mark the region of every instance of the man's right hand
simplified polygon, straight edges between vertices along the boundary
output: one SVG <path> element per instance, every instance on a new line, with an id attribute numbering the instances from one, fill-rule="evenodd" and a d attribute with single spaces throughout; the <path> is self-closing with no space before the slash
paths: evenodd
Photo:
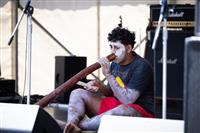
<path id="1" fill-rule="evenodd" d="M 98 91 L 100 87 L 100 83 L 98 81 L 94 80 L 91 81 L 90 80 L 84 88 L 89 91 L 93 92 L 97 92 Z"/>
<path id="2" fill-rule="evenodd" d="M 105 77 L 107 77 L 111 75 L 110 70 L 110 64 L 109 60 L 105 57 L 103 57 L 99 59 L 99 64 L 101 65 L 102 69 L 102 73 L 103 73 Z"/>

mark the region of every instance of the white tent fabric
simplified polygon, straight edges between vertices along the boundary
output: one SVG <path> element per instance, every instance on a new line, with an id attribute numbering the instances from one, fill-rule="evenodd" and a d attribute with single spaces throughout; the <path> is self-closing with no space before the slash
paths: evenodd
<path id="1" fill-rule="evenodd" d="M 10 1 L 5 2 L 1 1 L 0 16 L 0 60 L 1 74 L 3 77 L 12 78 L 12 69 L 11 71 L 12 62 L 11 57 L 12 59 L 11 52 L 11 47 L 8 47 L 5 42 L 7 41 L 6 38 L 10 34 L 11 30 L 11 3 Z"/>
<path id="2" fill-rule="evenodd" d="M 118 25 L 119 21 L 119 16 L 122 16 L 123 26 L 131 30 L 136 32 L 136 40 L 138 44 L 146 35 L 146 28 L 148 23 L 149 13 L 149 4 L 159 4 L 159 0 L 142 0 L 138 1 L 124 0 L 126 1 L 118 0 L 112 1 L 100 0 L 98 13 L 98 0 L 77 0 L 67 0 L 69 1 L 61 0 L 54 1 L 46 0 L 32 0 L 31 4 L 34 8 L 33 17 L 41 24 L 65 46 L 70 51 L 75 55 L 80 56 L 86 56 L 88 66 L 96 62 L 99 58 L 109 54 L 109 49 L 107 39 L 107 35 L 112 29 Z M 31 89 L 31 93 L 45 95 L 54 90 L 55 64 L 55 56 L 61 55 L 66 57 L 70 55 L 58 45 L 39 27 L 33 22 L 32 45 L 32 68 Z M 10 79 L 14 78 L 12 70 L 13 69 L 12 62 L 11 47 L 7 46 L 5 43 L 12 31 L 11 28 L 11 0 L 4 0 L 4 2 L 1 1 L 0 18 L 1 25 L 0 30 L 1 35 L 0 54 L 0 62 L 2 74 L 1 77 Z M 22 94 L 24 87 L 25 63 L 26 33 L 26 23 L 27 19 L 25 15 L 19 28 L 18 44 L 19 60 L 19 94 Z M 135 51 L 142 56 L 144 55 L 145 42 Z M 190 2 L 192 4 L 190 0 L 177 0 L 176 3 L 186 3 Z M 19 2 L 24 6 L 26 2 L 25 0 Z M 20 8 L 18 11 L 19 17 L 21 14 Z M 92 76 L 88 76 L 89 80 L 93 78 Z M 103 75 L 98 75 L 102 79 L 103 79 Z M 100 55 L 97 54 L 99 51 Z M 95 73 L 97 76 L 97 71 Z M 195 3 L 194 0 L 192 2 Z"/>

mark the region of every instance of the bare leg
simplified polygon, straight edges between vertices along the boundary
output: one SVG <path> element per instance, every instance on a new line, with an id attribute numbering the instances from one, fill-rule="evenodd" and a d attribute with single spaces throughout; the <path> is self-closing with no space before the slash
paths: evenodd
<path id="1" fill-rule="evenodd" d="M 96 95 L 95 93 L 92 93 L 88 91 L 81 89 L 77 89 L 71 92 L 70 99 L 68 109 L 68 118 L 67 123 L 64 130 L 64 133 L 80 133 L 81 131 L 79 127 L 77 126 L 82 119 L 84 118 L 86 112 L 89 116 L 93 116 L 97 114 L 100 106 L 101 97 Z"/>
<path id="2" fill-rule="evenodd" d="M 137 117 L 141 116 L 139 112 L 138 112 L 134 109 L 133 108 L 126 105 L 121 105 L 117 106 L 117 107 L 102 114 L 96 116 L 88 120 L 83 120 L 79 123 L 79 127 L 82 129 L 93 130 L 98 130 L 98 129 L 100 122 L 101 117 L 105 114 L 108 115 L 112 115 L 127 116 L 139 116 Z"/>
<path id="3" fill-rule="evenodd" d="M 81 119 L 82 120 L 84 117 L 86 112 L 89 116 L 92 116 L 97 115 L 100 106 L 100 102 L 102 98 L 97 95 L 86 90 L 81 89 L 77 89 L 71 92 L 68 110 L 68 123 L 72 123 L 76 125 L 78 125 Z"/>

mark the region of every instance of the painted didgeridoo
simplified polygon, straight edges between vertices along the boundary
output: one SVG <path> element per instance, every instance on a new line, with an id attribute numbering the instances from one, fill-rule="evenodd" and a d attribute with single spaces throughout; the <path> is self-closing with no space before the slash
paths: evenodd
<path id="1" fill-rule="evenodd" d="M 101 65 L 97 62 L 93 64 L 86 68 L 82 70 L 78 73 L 65 82 L 59 86 L 53 91 L 44 97 L 35 104 L 41 106 L 39 107 L 44 107 L 46 106 L 53 100 L 57 97 L 62 94 L 67 90 L 73 87 L 76 83 L 84 78 L 89 74 L 101 67 Z M 113 54 L 111 54 L 107 56 L 107 59 L 110 61 L 112 61 L 117 57 Z"/>

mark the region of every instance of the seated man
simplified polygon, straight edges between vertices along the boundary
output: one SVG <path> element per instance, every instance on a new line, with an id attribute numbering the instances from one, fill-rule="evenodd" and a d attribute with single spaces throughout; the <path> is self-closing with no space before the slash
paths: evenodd
<path id="1" fill-rule="evenodd" d="M 99 61 L 102 67 L 102 71 L 108 83 L 106 86 L 96 80 L 88 82 L 86 88 L 82 88 L 76 89 L 71 93 L 69 102 L 68 113 L 68 118 L 67 123 L 65 126 L 64 132 L 69 133 L 77 133 L 82 131 L 80 130 L 98 130 L 98 129 L 102 115 L 118 115 L 122 116 L 143 117 L 154 117 L 153 104 L 153 71 L 151 66 L 149 62 L 148 62 L 133 51 L 132 50 L 134 46 L 135 42 L 135 34 L 127 29 L 118 27 L 111 31 L 108 35 L 108 39 L 111 51 L 113 53 L 117 56 L 115 60 L 110 64 L 107 58 L 103 57 Z M 97 91 L 102 93 L 103 96 L 96 94 Z M 85 114 L 91 119 L 84 119 Z"/>

